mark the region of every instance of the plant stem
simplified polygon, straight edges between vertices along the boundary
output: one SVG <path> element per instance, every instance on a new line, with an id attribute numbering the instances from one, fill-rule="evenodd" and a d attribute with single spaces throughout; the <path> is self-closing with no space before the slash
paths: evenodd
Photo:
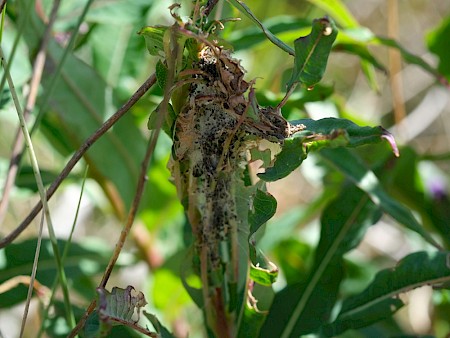
<path id="1" fill-rule="evenodd" d="M 60 4 L 60 0 L 54 2 L 49 21 L 46 27 L 42 41 L 34 62 L 32 75 L 30 83 L 30 89 L 23 114 L 26 121 L 27 121 L 30 113 L 33 110 L 38 92 L 38 90 L 42 75 L 46 58 L 45 52 L 50 40 L 52 28 L 55 21 L 58 9 Z M 12 152 L 10 162 L 3 189 L 3 195 L 0 201 L 0 224 L 2 224 L 8 205 L 10 193 L 17 175 L 23 152 L 24 137 L 19 128 L 18 128 L 12 149 Z"/>
<path id="2" fill-rule="evenodd" d="M 156 82 L 156 75 L 152 74 L 120 109 L 113 115 L 98 129 L 81 145 L 49 188 L 47 192 L 47 201 L 51 198 L 62 182 L 69 174 L 74 167 L 90 147 L 116 123 Z M 28 226 L 42 209 L 42 201 L 39 201 L 21 224 L 9 234 L 0 240 L 0 249 L 5 247 L 21 234 Z"/>
<path id="3" fill-rule="evenodd" d="M 29 149 L 30 159 L 38 189 L 46 220 L 50 237 L 51 243 L 57 266 L 58 273 L 62 286 L 63 295 L 68 324 L 72 326 L 76 324 L 70 303 L 70 300 L 65 273 L 62 265 L 61 258 L 57 243 L 56 237 L 52 223 L 47 201 L 44 185 L 40 174 L 38 162 L 34 150 L 30 135 L 26 123 L 11 76 L 7 68 L 7 66 L 2 48 L 0 46 L 0 55 L 1 61 L 6 73 L 6 77 L 17 112 L 27 148 Z M 33 281 L 29 284 L 33 286 Z M 38 254 L 39 250 L 36 251 Z"/>
<path id="4" fill-rule="evenodd" d="M 159 126 L 152 134 L 149 140 L 146 153 L 141 165 L 141 170 L 138 181 L 136 191 L 131 208 L 128 215 L 126 223 L 116 244 L 114 252 L 99 284 L 99 288 L 105 288 L 110 276 L 128 235 L 134 222 L 135 217 L 143 194 L 145 183 L 147 179 L 147 175 L 150 159 L 154 151 L 161 127 L 163 116 L 162 114 L 158 122 Z M 95 309 L 97 301 L 93 300 L 85 312 L 84 316 L 80 320 L 68 336 L 68 338 L 73 338 L 83 327 L 88 317 Z"/>

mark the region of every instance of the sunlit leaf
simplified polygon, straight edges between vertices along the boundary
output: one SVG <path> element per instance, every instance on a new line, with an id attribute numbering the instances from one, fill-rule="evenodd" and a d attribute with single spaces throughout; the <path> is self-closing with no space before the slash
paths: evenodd
<path id="1" fill-rule="evenodd" d="M 264 268 L 257 266 L 253 266 L 253 264 L 250 268 L 250 278 L 257 283 L 264 286 L 270 286 L 274 283 L 275 283 L 278 276 L 278 269 L 273 263 L 269 262 L 269 269 Z"/>
<path id="2" fill-rule="evenodd" d="M 294 69 L 290 80 L 287 85 L 288 92 L 297 82 L 307 87 L 312 87 L 321 80 L 325 71 L 329 55 L 333 44 L 338 34 L 338 30 L 333 20 L 327 17 L 314 20 L 311 33 L 305 37 L 301 37 L 294 42 L 295 48 L 295 52 Z"/>
<path id="3" fill-rule="evenodd" d="M 165 50 L 164 45 L 164 36 L 168 28 L 167 26 L 148 26 L 141 29 L 138 34 L 142 35 L 145 38 L 146 46 L 150 54 L 154 56 L 160 56 L 164 55 Z"/>
<path id="4" fill-rule="evenodd" d="M 307 0 L 316 6 L 320 8 L 325 12 L 332 16 L 338 23 L 344 27 L 353 27 L 358 26 L 358 22 L 342 1 L 338 0 Z"/>

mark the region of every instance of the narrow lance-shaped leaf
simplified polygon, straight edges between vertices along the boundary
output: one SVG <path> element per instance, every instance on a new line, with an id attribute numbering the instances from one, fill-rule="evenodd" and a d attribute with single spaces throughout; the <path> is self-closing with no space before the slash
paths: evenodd
<path id="1" fill-rule="evenodd" d="M 285 177 L 298 167 L 306 157 L 308 152 L 327 147 L 334 147 L 343 146 L 354 147 L 369 144 L 373 144 L 379 142 L 384 139 L 388 141 L 395 155 L 399 155 L 395 141 L 390 133 L 380 126 L 374 127 L 361 127 L 350 121 L 345 119 L 327 118 L 321 120 L 303 119 L 290 122 L 293 125 L 304 125 L 304 129 L 296 134 L 291 138 L 285 140 L 280 153 L 276 155 L 274 163 L 272 167 L 267 168 L 265 173 L 257 174 L 263 181 L 275 181 Z"/>
<path id="2" fill-rule="evenodd" d="M 359 158 L 348 150 L 344 148 L 338 148 L 336 149 L 323 149 L 319 152 L 322 157 L 330 162 L 361 189 L 365 191 L 376 204 L 380 206 L 383 210 L 401 224 L 421 235 L 426 240 L 431 244 L 440 249 L 440 247 L 427 231 L 420 225 L 413 215 L 410 210 L 405 207 L 387 194 L 373 172 L 366 168 Z"/>
<path id="3" fill-rule="evenodd" d="M 343 275 L 344 269 L 342 256 L 358 245 L 368 227 L 378 221 L 381 216 L 380 210 L 357 186 L 351 185 L 343 190 L 340 195 L 326 207 L 321 220 L 321 232 L 320 241 L 316 251 L 315 262 L 312 268 L 307 282 L 302 284 L 289 286 L 276 297 L 270 313 L 266 327 L 270 336 L 279 337 L 293 337 L 315 332 L 327 321 L 338 295 L 340 282 Z M 285 305 L 287 300 L 290 306 Z M 297 289 L 301 286 L 301 292 Z"/>
<path id="4" fill-rule="evenodd" d="M 333 20 L 327 17 L 314 20 L 311 33 L 305 37 L 301 37 L 294 42 L 295 48 L 295 54 L 294 69 L 290 80 L 286 86 L 289 93 L 298 82 L 308 87 L 313 86 L 321 80 L 324 74 L 330 52 L 333 44 L 338 34 L 338 30 Z"/>
<path id="5" fill-rule="evenodd" d="M 395 267 L 383 270 L 378 273 L 373 281 L 364 291 L 357 295 L 349 298 L 344 301 L 342 308 L 337 318 L 332 324 L 325 326 L 323 333 L 327 336 L 335 336 L 349 329 L 354 329 L 367 326 L 377 321 L 390 316 L 404 303 L 396 297 L 399 294 L 423 285 L 431 285 L 440 284 L 450 281 L 450 251 L 430 253 L 426 252 L 416 252 L 402 259 Z"/>

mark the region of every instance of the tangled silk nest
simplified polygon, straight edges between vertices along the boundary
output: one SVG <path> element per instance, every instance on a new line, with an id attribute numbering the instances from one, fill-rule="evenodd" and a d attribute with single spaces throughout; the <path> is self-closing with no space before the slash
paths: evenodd
<path id="1" fill-rule="evenodd" d="M 220 244 L 228 242 L 229 236 L 242 220 L 238 219 L 236 205 L 235 180 L 242 180 L 243 169 L 247 163 L 246 151 L 260 140 L 264 139 L 274 142 L 281 142 L 293 132 L 292 127 L 274 107 L 262 108 L 255 103 L 252 84 L 244 81 L 244 71 L 238 61 L 230 56 L 229 52 L 218 47 L 207 46 L 200 52 L 199 60 L 194 66 L 196 70 L 193 82 L 190 86 L 188 97 L 178 116 L 175 124 L 173 157 L 169 165 L 187 211 L 188 217 L 197 240 L 197 248 L 207 248 L 207 255 L 213 267 L 217 267 L 220 261 L 220 252 L 227 248 L 219 248 Z"/>

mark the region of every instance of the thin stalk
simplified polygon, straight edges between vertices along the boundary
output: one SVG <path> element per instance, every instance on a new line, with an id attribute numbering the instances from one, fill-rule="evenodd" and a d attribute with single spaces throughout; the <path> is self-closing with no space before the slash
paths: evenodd
<path id="1" fill-rule="evenodd" d="M 41 81 L 43 71 L 46 57 L 46 51 L 51 35 L 52 28 L 56 18 L 60 3 L 60 0 L 56 0 L 53 5 L 48 24 L 47 24 L 39 50 L 34 61 L 33 70 L 30 85 L 30 90 L 26 102 L 24 113 L 24 117 L 26 121 L 28 120 L 30 113 L 34 108 L 38 91 L 39 85 Z M 3 195 L 0 201 L 0 224 L 2 224 L 4 218 L 8 207 L 10 193 L 14 184 L 22 157 L 24 138 L 19 127 L 14 140 L 12 153 L 10 158 L 10 162 L 3 189 Z"/>
<path id="2" fill-rule="evenodd" d="M 391 48 L 388 50 L 389 56 L 389 76 L 392 92 L 392 97 L 394 112 L 395 124 L 399 125 L 400 121 L 404 119 L 406 115 L 403 92 L 403 86 L 401 74 L 401 55 L 398 49 Z M 393 39 L 397 39 L 399 34 L 398 0 L 388 0 L 388 36 Z"/>
<path id="3" fill-rule="evenodd" d="M 20 337 L 21 338 L 23 337 L 24 332 L 30 304 L 34 287 L 34 283 L 36 279 L 36 275 L 42 240 L 42 234 L 44 219 L 44 214 L 42 214 L 37 238 L 37 242 L 32 269 L 28 290 L 27 297 L 24 310 L 21 324 Z"/>
<path id="4" fill-rule="evenodd" d="M 84 191 L 85 184 L 87 177 L 88 167 L 86 167 L 82 182 L 80 194 L 79 199 L 77 205 L 75 216 L 73 221 L 70 233 L 63 250 L 62 259 L 63 265 L 66 258 L 71 244 L 73 235 L 78 218 L 79 212 Z M 50 308 L 54 301 L 57 287 L 59 283 L 59 279 L 57 275 L 52 286 L 51 292 L 51 296 L 49 301 L 46 305 L 42 315 L 41 325 L 36 337 L 39 338 L 41 337 L 44 330 L 44 325 L 49 313 Z"/>
<path id="5" fill-rule="evenodd" d="M 123 228 L 119 238 L 116 244 L 114 252 L 99 284 L 99 288 L 105 288 L 110 276 L 128 235 L 134 222 L 135 217 L 143 194 L 145 183 L 147 179 L 147 175 L 150 159 L 154 151 L 160 131 L 160 127 L 165 116 L 162 113 L 158 121 L 158 126 L 149 139 L 145 156 L 141 164 L 141 170 L 138 181 L 136 191 L 131 208 L 128 215 L 126 223 Z M 80 320 L 72 331 L 67 337 L 72 338 L 76 336 L 78 332 L 82 329 L 88 317 L 96 308 L 96 300 L 93 300 L 86 310 L 84 315 Z"/>
<path id="6" fill-rule="evenodd" d="M 156 75 L 152 74 L 139 88 L 125 104 L 85 141 L 75 153 L 49 188 L 47 192 L 47 201 L 51 198 L 62 182 L 69 174 L 74 167 L 90 147 L 114 125 L 156 82 Z M 21 224 L 9 234 L 0 240 L 0 249 L 5 247 L 21 234 L 34 219 L 41 210 L 43 205 L 40 200 Z"/>
<path id="7" fill-rule="evenodd" d="M 6 77 L 16 109 L 25 139 L 25 144 L 29 151 L 30 159 L 39 192 L 41 203 L 42 203 L 48 229 L 57 267 L 59 277 L 62 283 L 62 288 L 67 318 L 69 325 L 74 325 L 75 321 L 70 301 L 65 273 L 61 262 L 61 258 L 57 244 L 57 242 L 48 206 L 44 185 L 40 174 L 38 162 L 34 150 L 30 135 L 26 123 L 11 76 L 7 68 L 7 66 L 2 48 L 0 46 L 0 56 L 2 64 L 5 70 Z"/>

